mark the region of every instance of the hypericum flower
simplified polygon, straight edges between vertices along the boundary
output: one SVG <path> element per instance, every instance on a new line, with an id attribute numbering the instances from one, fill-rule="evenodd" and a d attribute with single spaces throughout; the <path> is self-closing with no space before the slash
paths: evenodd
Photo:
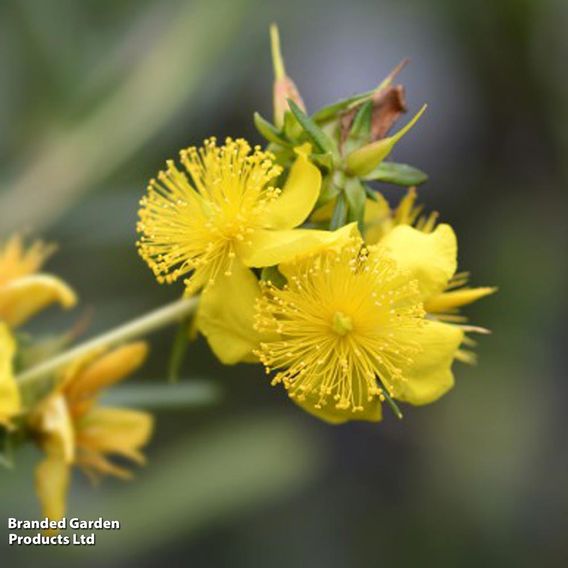
<path id="1" fill-rule="evenodd" d="M 215 138 L 209 138 L 200 149 L 193 147 L 180 151 L 181 161 L 186 171 L 180 171 L 172 160 L 167 162 L 167 169 L 150 182 L 147 195 L 142 199 L 138 229 L 141 235 L 138 245 L 140 254 L 149 265 L 160 282 L 173 282 L 183 275 L 192 273 L 186 281 L 189 293 L 214 282 L 221 275 L 231 275 L 236 262 L 251 267 L 269 266 L 288 260 L 302 251 L 329 238 L 326 231 L 292 230 L 306 219 L 318 198 L 321 182 L 321 172 L 308 160 L 309 144 L 296 149 L 298 157 L 290 169 L 284 188 L 280 190 L 273 185 L 283 169 L 273 163 L 273 155 L 256 147 L 253 151 L 245 140 L 228 138 L 223 146 L 217 146 Z"/>
<path id="2" fill-rule="evenodd" d="M 38 272 L 48 257 L 53 252 L 54 248 L 39 241 L 34 242 L 29 248 L 25 249 L 21 237 L 17 235 L 7 241 L 0 249 L 0 320 L 12 327 L 16 327 L 24 323 L 32 316 L 53 303 L 57 302 L 65 308 L 73 307 L 76 302 L 76 296 L 72 289 L 60 279 L 51 275 Z"/>
<path id="3" fill-rule="evenodd" d="M 19 391 L 13 373 L 13 359 L 15 352 L 15 343 L 6 324 L 0 322 L 0 425 L 6 427 L 10 427 L 10 420 L 19 413 L 21 404 Z"/>
<path id="4" fill-rule="evenodd" d="M 393 254 L 385 248 L 366 249 L 360 239 L 338 250 L 332 249 L 279 266 L 288 283 L 281 289 L 269 283 L 263 284 L 263 295 L 257 304 L 257 329 L 277 334 L 277 339 L 261 343 L 258 355 L 268 371 L 277 371 L 272 384 L 282 383 L 293 400 L 309 412 L 331 423 L 339 423 L 354 419 L 376 421 L 381 420 L 381 400 L 389 397 L 415 404 L 424 404 L 434 401 L 454 385 L 451 364 L 464 332 L 454 326 L 426 319 L 421 299 L 421 288 L 435 286 L 438 280 L 455 269 L 455 237 L 450 226 L 444 225 L 437 228 L 437 237 L 423 253 L 420 264 L 404 263 L 404 250 Z"/>
<path id="5" fill-rule="evenodd" d="M 272 336 L 260 332 L 254 328 L 254 304 L 261 293 L 257 277 L 246 267 L 236 264 L 230 277 L 223 276 L 218 285 L 209 289 L 202 295 L 196 319 L 196 327 L 206 338 L 215 355 L 225 364 L 234 364 L 238 362 L 259 362 L 254 353 L 260 342 Z M 318 248 L 316 240 L 311 244 L 307 251 L 312 253 L 330 247 L 340 247 L 358 234 L 356 224 L 352 223 L 333 232 L 322 232 L 325 236 Z"/>
<path id="6" fill-rule="evenodd" d="M 143 342 L 136 342 L 115 349 L 109 352 L 80 359 L 68 369 L 54 392 L 49 395 L 32 411 L 28 425 L 47 456 L 38 466 L 36 472 L 36 488 L 43 510 L 43 514 L 54 521 L 64 517 L 66 498 L 72 464 L 78 466 L 95 482 L 101 474 L 109 474 L 125 479 L 132 477 L 128 470 L 109 461 L 108 455 L 122 456 L 140 464 L 145 461 L 140 449 L 149 441 L 153 427 L 152 415 L 144 412 L 121 408 L 104 407 L 97 405 L 97 397 L 100 391 L 125 378 L 143 363 L 147 353 L 147 345 Z"/>
<path id="7" fill-rule="evenodd" d="M 409 263 L 417 264 L 424 250 L 430 248 L 430 242 L 435 238 L 437 213 L 422 215 L 422 207 L 415 204 L 416 192 L 410 189 L 395 211 L 376 225 L 367 229 L 366 236 L 367 242 L 378 242 L 380 246 L 387 247 L 395 254 L 403 253 L 407 268 Z M 447 278 L 438 280 L 437 285 L 424 289 L 421 297 L 426 311 L 430 317 L 460 326 L 465 331 L 488 333 L 484 328 L 466 325 L 467 319 L 458 312 L 460 308 L 496 292 L 496 287 L 468 287 L 469 272 L 456 273 L 457 264 L 452 272 L 447 274 Z M 463 362 L 474 363 L 476 358 L 472 351 L 465 349 L 459 349 L 455 357 Z M 475 342 L 468 336 L 464 336 L 464 345 L 474 346 Z M 397 226 L 401 228 L 395 234 L 392 229 Z M 377 212 L 377 208 L 373 205 L 373 211 Z"/>

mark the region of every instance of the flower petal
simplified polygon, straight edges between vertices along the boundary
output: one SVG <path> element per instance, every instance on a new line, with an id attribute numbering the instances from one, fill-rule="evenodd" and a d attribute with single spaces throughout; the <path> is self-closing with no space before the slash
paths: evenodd
<path id="1" fill-rule="evenodd" d="M 95 407 L 77 424 L 77 446 L 94 452 L 109 453 L 120 455 L 129 458 L 138 463 L 144 463 L 144 458 L 139 450 L 148 442 L 153 430 L 153 417 L 149 413 L 130 409 L 105 407 Z"/>
<path id="2" fill-rule="evenodd" d="M 367 403 L 364 410 L 355 413 L 350 409 L 345 410 L 336 408 L 335 402 L 331 400 L 325 405 L 320 408 L 315 407 L 317 401 L 315 397 L 306 397 L 305 400 L 299 401 L 296 396 L 290 399 L 303 409 L 314 416 L 328 423 L 336 425 L 345 423 L 351 421 L 360 421 L 379 422 L 382 418 L 382 410 L 380 400 L 376 397 Z"/>
<path id="3" fill-rule="evenodd" d="M 51 520 L 59 520 L 64 516 L 66 507 L 66 497 L 68 489 L 70 477 L 70 467 L 59 455 L 49 455 L 37 466 L 35 474 L 35 482 L 36 490 L 42 509 L 43 515 Z"/>
<path id="4" fill-rule="evenodd" d="M 295 150 L 298 156 L 291 168 L 288 177 L 281 194 L 278 198 L 268 205 L 263 213 L 266 219 L 265 228 L 272 229 L 291 229 L 303 223 L 310 214 L 319 196 L 321 185 L 321 174 L 318 168 L 311 163 L 308 158 L 309 149 L 302 147 Z"/>
<path id="5" fill-rule="evenodd" d="M 94 397 L 100 389 L 106 388 L 124 379 L 142 365 L 146 358 L 148 351 L 148 345 L 142 341 L 138 341 L 121 346 L 92 360 L 88 359 L 75 372 L 73 377 L 66 378 L 65 385 L 65 392 L 72 404 Z"/>
<path id="6" fill-rule="evenodd" d="M 396 399 L 416 405 L 421 405 L 431 403 L 447 392 L 454 385 L 454 380 L 451 365 L 463 338 L 463 332 L 458 327 L 435 321 L 425 320 L 424 326 L 412 331 L 409 339 L 419 344 L 423 350 L 412 357 L 412 362 L 401 369 L 405 380 L 400 390 L 396 394 Z"/>
<path id="7" fill-rule="evenodd" d="M 427 312 L 432 313 L 442 313 L 454 310 L 460 307 L 474 302 L 497 291 L 496 287 L 478 287 L 476 288 L 464 288 L 445 292 L 436 295 L 430 298 L 426 301 L 424 306 Z"/>
<path id="8" fill-rule="evenodd" d="M 196 325 L 199 330 L 206 338 L 212 350 L 222 363 L 229 365 L 237 363 L 241 361 L 254 362 L 259 360 L 251 353 L 265 337 L 254 329 L 254 310 L 255 302 L 260 293 L 259 283 L 251 270 L 238 261 L 233 263 L 231 275 L 222 277 L 202 294 L 196 319 Z"/>
<path id="9" fill-rule="evenodd" d="M 369 245 L 377 244 L 381 239 L 392 227 L 393 223 L 391 215 L 391 209 L 385 198 L 379 193 L 375 192 L 376 200 L 366 199 L 364 219 L 364 234 L 365 242 Z"/>
<path id="10" fill-rule="evenodd" d="M 443 291 L 457 267 L 457 243 L 455 234 L 452 228 L 446 224 L 440 224 L 432 233 L 425 233 L 405 225 L 397 226 L 380 241 L 375 250 L 382 249 L 387 251 L 400 268 L 409 272 L 411 277 L 417 281 L 421 293 L 421 297 L 425 300 Z"/>
<path id="11" fill-rule="evenodd" d="M 276 231 L 266 230 L 258 230 L 253 233 L 248 243 L 240 245 L 238 253 L 245 265 L 252 267 L 259 267 L 272 266 L 291 261 L 297 256 L 314 253 L 323 248 L 345 244 L 353 236 L 358 234 L 356 223 L 352 223 L 333 232 L 317 230 L 301 229 Z"/>
<path id="12" fill-rule="evenodd" d="M 57 456 L 69 464 L 73 462 L 75 455 L 75 434 L 72 420 L 67 403 L 63 395 L 58 393 L 54 393 L 45 398 L 35 409 L 30 418 L 30 424 L 31 428 L 39 433 L 41 444 L 47 453 Z"/>
<path id="13" fill-rule="evenodd" d="M 74 291 L 66 284 L 56 277 L 45 274 L 37 274 L 16 279 L 8 282 L 0 287 L 0 320 L 5 321 L 10 327 L 16 327 L 24 323 L 32 316 L 43 309 L 56 302 L 66 309 L 74 306 L 77 300 Z"/>
<path id="14" fill-rule="evenodd" d="M 9 425 L 10 418 L 16 415 L 20 410 L 21 403 L 19 391 L 13 373 L 13 359 L 15 352 L 15 343 L 6 325 L 0 322 L 0 424 L 5 426 Z"/>

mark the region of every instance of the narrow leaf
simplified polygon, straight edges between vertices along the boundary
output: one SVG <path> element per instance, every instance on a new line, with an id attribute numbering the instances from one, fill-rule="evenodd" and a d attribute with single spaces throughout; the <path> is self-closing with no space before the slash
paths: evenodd
<path id="1" fill-rule="evenodd" d="M 340 193 L 337 198 L 334 209 L 332 217 L 330 223 L 330 230 L 335 230 L 345 225 L 347 218 L 347 205 L 344 194 Z"/>
<path id="2" fill-rule="evenodd" d="M 363 178 L 367 181 L 381 181 L 407 187 L 420 185 L 426 182 L 428 178 L 427 174 L 419 169 L 406 164 L 391 162 L 383 162 Z"/>
<path id="3" fill-rule="evenodd" d="M 217 402 L 222 395 L 217 385 L 209 381 L 192 378 L 179 383 L 170 385 L 162 384 L 140 384 L 132 383 L 128 385 L 118 386 L 107 391 L 102 398 L 105 404 L 150 409 L 160 409 L 203 406 Z"/>
<path id="4" fill-rule="evenodd" d="M 286 147 L 290 146 L 289 142 L 285 139 L 280 130 L 278 130 L 275 126 L 265 119 L 257 112 L 254 112 L 254 123 L 258 131 L 267 141 Z"/>
<path id="5" fill-rule="evenodd" d="M 347 218 L 347 222 L 357 222 L 361 231 L 363 230 L 363 225 L 366 197 L 365 189 L 359 180 L 354 177 L 347 182 L 345 190 L 345 194 L 349 208 Z"/>
<path id="6" fill-rule="evenodd" d="M 327 152 L 336 153 L 335 147 L 332 141 L 324 131 L 309 117 L 304 113 L 296 103 L 290 99 L 288 99 L 290 109 L 296 119 L 320 152 Z"/>
<path id="7" fill-rule="evenodd" d="M 352 106 L 355 106 L 369 99 L 374 94 L 375 90 L 373 90 L 346 98 L 324 107 L 313 114 L 312 119 L 319 124 L 325 123 L 336 118 L 340 112 Z"/>

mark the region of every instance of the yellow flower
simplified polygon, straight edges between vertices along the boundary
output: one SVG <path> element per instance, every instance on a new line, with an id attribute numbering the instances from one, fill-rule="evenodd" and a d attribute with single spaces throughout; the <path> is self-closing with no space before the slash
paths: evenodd
<path id="1" fill-rule="evenodd" d="M 140 464 L 145 461 L 140 449 L 149 441 L 153 427 L 152 415 L 144 412 L 121 408 L 102 407 L 97 404 L 96 398 L 101 390 L 124 379 L 142 364 L 147 354 L 147 345 L 143 342 L 135 342 L 107 352 L 79 360 L 67 370 L 59 386 L 34 409 L 29 420 L 29 426 L 46 454 L 45 458 L 38 466 L 36 472 L 36 488 L 43 510 L 43 514 L 54 521 L 64 516 L 66 499 L 72 464 L 78 466 L 95 482 L 100 475 L 109 474 L 125 479 L 132 477 L 128 470 L 111 462 L 106 455 L 118 455 Z"/>
<path id="2" fill-rule="evenodd" d="M 422 208 L 415 205 L 416 193 L 411 189 L 392 214 L 390 219 L 379 228 L 381 234 L 380 239 L 373 229 L 367 233 L 367 238 L 381 246 L 389 248 L 394 255 L 401 255 L 405 260 L 405 269 L 421 263 L 421 255 L 432 247 L 433 243 L 445 241 L 442 235 L 443 230 L 436 226 L 437 214 L 422 215 Z M 433 318 L 460 326 L 466 331 L 488 333 L 484 328 L 464 325 L 468 320 L 458 312 L 460 308 L 496 292 L 496 287 L 481 287 L 469 288 L 467 284 L 469 277 L 469 273 L 456 273 L 457 264 L 454 264 L 451 272 L 447 272 L 437 282 L 436 286 L 423 290 L 422 299 L 426 312 Z M 476 359 L 472 350 L 460 349 L 456 354 L 456 358 L 466 363 L 474 363 Z M 476 343 L 468 336 L 464 336 L 464 344 L 472 346 Z M 457 244 L 454 239 L 453 249 L 457 252 Z M 393 231 L 393 227 L 398 227 L 398 231 Z"/>
<path id="3" fill-rule="evenodd" d="M 147 196 L 142 199 L 138 229 L 140 233 L 139 251 L 160 282 L 173 282 L 183 275 L 192 273 L 186 281 L 188 295 L 204 287 L 195 325 L 206 337 L 212 349 L 222 362 L 230 364 L 243 360 L 253 360 L 252 349 L 258 345 L 259 335 L 254 331 L 252 317 L 254 298 L 259 294 L 257 279 L 248 267 L 266 267 L 289 261 L 299 255 L 337 244 L 355 230 L 354 224 L 335 232 L 297 229 L 310 214 L 319 195 L 321 180 L 320 171 L 308 160 L 309 144 L 296 148 L 297 159 L 291 167 L 282 191 L 272 185 L 282 172 L 280 166 L 274 165 L 272 155 L 257 148 L 252 150 L 246 141 L 227 139 L 223 146 L 218 146 L 212 137 L 200 149 L 190 148 L 181 152 L 181 160 L 186 172 L 180 171 L 173 162 L 150 183 Z"/>
<path id="4" fill-rule="evenodd" d="M 26 250 L 20 237 L 16 235 L 7 241 L 0 249 L 0 320 L 12 327 L 20 326 L 39 311 L 56 302 L 66 308 L 74 306 L 76 302 L 75 293 L 62 281 L 54 276 L 38 272 L 54 248 L 37 241 Z"/>
<path id="5" fill-rule="evenodd" d="M 321 182 L 321 173 L 308 159 L 309 145 L 297 149 L 298 158 L 292 166 L 283 189 L 276 188 L 273 184 L 283 170 L 273 163 L 273 155 L 256 147 L 253 151 L 246 141 L 227 139 L 223 146 L 217 146 L 215 138 L 209 138 L 200 149 L 193 147 L 180 151 L 181 161 L 186 171 L 180 171 L 172 161 L 168 161 L 166 171 L 160 172 L 157 179 L 151 180 L 147 195 L 142 199 L 138 229 L 141 235 L 138 245 L 140 254 L 149 265 L 160 282 L 173 282 L 183 275 L 193 273 L 186 281 L 189 293 L 212 283 L 222 275 L 230 276 L 238 263 L 254 268 L 273 265 L 293 257 L 299 252 L 328 237 L 324 231 L 292 230 L 306 219 L 318 198 Z"/>
<path id="6" fill-rule="evenodd" d="M 404 249 L 393 254 L 384 247 L 365 248 L 361 240 L 355 240 L 340 249 L 331 249 L 279 266 L 288 284 L 280 289 L 269 283 L 263 285 L 263 295 L 257 304 L 257 329 L 277 334 L 277 339 L 261 343 L 258 355 L 268 371 L 277 370 L 272 384 L 282 383 L 293 400 L 309 412 L 331 423 L 341 423 L 352 419 L 375 421 L 381 420 L 381 400 L 390 397 L 415 404 L 431 403 L 453 386 L 451 364 L 464 334 L 459 328 L 426 319 L 421 299 L 424 289 L 434 288 L 455 269 L 455 238 L 450 227 L 441 225 L 441 241 L 430 241 L 430 248 L 425 247 L 419 263 L 406 262 Z"/>
<path id="7" fill-rule="evenodd" d="M 21 404 L 19 391 L 13 373 L 13 359 L 15 352 L 15 343 L 6 325 L 0 322 L 0 426 L 9 427 L 11 418 L 19 413 Z"/>

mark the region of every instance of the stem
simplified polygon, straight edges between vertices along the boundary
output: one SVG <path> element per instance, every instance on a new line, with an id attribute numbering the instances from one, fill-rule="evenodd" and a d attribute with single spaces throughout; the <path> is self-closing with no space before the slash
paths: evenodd
<path id="1" fill-rule="evenodd" d="M 187 299 L 181 299 L 160 308 L 79 345 L 71 349 L 37 365 L 19 374 L 16 379 L 21 386 L 29 385 L 54 373 L 78 358 L 82 357 L 94 350 L 104 348 L 136 338 L 143 336 L 161 328 L 181 320 L 194 312 L 198 302 L 198 296 Z"/>

